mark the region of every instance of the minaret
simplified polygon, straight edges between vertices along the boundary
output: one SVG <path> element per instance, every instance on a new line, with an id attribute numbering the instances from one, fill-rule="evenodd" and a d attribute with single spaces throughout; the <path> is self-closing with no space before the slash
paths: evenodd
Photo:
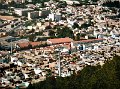
<path id="1" fill-rule="evenodd" d="M 58 68 L 59 74 L 59 78 L 61 75 L 61 67 L 60 56 L 60 51 L 59 54 L 59 59 L 58 61 L 59 65 L 58 63 L 59 70 Z"/>
<path id="2" fill-rule="evenodd" d="M 12 39 L 10 45 L 11 43 L 11 52 L 10 53 L 12 54 L 13 47 L 12 46 Z"/>
<path id="3" fill-rule="evenodd" d="M 71 46 L 71 42 L 70 45 L 69 53 L 70 55 L 72 50 Z"/>

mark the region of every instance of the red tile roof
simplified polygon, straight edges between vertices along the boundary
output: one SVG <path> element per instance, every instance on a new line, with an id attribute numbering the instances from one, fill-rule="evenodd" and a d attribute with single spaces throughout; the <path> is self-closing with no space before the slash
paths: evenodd
<path id="1" fill-rule="evenodd" d="M 18 43 L 18 46 L 21 48 L 26 48 L 30 46 L 33 47 L 39 46 L 39 45 L 43 43 L 39 42 L 24 42 L 22 43 Z"/>
<path id="2" fill-rule="evenodd" d="M 66 43 L 62 44 L 58 44 L 57 43 L 56 48 L 63 46 L 61 47 L 66 47 L 64 48 L 70 49 L 71 43 Z"/>
<path id="3" fill-rule="evenodd" d="M 12 20 L 17 19 L 15 17 L 11 16 L 1 16 L 0 14 L 0 19 L 5 20 Z"/>
<path id="4" fill-rule="evenodd" d="M 29 42 L 29 44 L 33 47 L 39 46 L 41 43 L 39 42 Z"/>
<path id="5" fill-rule="evenodd" d="M 91 42 L 104 40 L 103 38 L 98 38 L 100 39 L 91 39 L 85 40 L 75 41 L 75 43 L 78 42 L 86 42 L 84 43 Z"/>
<path id="6" fill-rule="evenodd" d="M 64 43 L 68 43 L 74 41 L 72 39 L 67 37 L 68 38 L 61 38 L 49 39 L 47 41 L 48 44 L 57 44 Z"/>
<path id="7" fill-rule="evenodd" d="M 21 43 L 18 43 L 18 46 L 21 48 L 25 48 L 29 46 L 30 45 L 29 42 L 25 42 Z"/>

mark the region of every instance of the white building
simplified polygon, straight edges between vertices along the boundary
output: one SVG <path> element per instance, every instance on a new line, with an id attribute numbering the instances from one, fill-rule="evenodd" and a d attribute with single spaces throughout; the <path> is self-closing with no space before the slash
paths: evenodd
<path id="1" fill-rule="evenodd" d="M 13 63 L 17 65 L 18 58 L 16 57 L 11 57 L 11 63 Z"/>
<path id="2" fill-rule="evenodd" d="M 25 9 L 21 8 L 16 8 L 15 10 L 14 8 L 15 14 L 18 14 L 20 16 L 28 16 L 28 12 L 30 12 L 34 10 L 29 8 Z"/>
<path id="3" fill-rule="evenodd" d="M 61 19 L 61 14 L 59 13 L 55 13 L 57 14 L 51 13 L 53 14 L 49 14 L 48 18 L 52 20 L 53 21 L 60 21 Z"/>
<path id="4" fill-rule="evenodd" d="M 49 20 L 51 19 L 53 21 L 54 21 L 55 15 L 53 13 L 48 15 L 50 16 L 49 17 L 48 16 Z"/>
<path id="5" fill-rule="evenodd" d="M 76 0 L 59 0 L 62 1 L 67 1 L 65 2 L 69 5 L 77 4 L 81 4 Z"/>
<path id="6" fill-rule="evenodd" d="M 61 19 L 61 14 L 60 13 L 56 13 L 55 16 L 55 21 L 60 21 Z"/>
<path id="7" fill-rule="evenodd" d="M 98 34 L 99 33 L 94 30 L 93 34 L 97 39 Z"/>

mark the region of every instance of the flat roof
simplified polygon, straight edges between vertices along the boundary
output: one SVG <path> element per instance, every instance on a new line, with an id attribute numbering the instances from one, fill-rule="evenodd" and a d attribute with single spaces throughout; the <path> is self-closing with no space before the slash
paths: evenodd
<path id="1" fill-rule="evenodd" d="M 64 38 L 59 38 L 49 39 L 47 40 L 53 44 L 65 43 L 72 42 L 74 40 L 68 37 Z"/>
<path id="2" fill-rule="evenodd" d="M 23 10 L 21 11 L 29 10 L 33 10 L 35 9 L 27 8 L 15 8 L 15 10 Z"/>
<path id="3" fill-rule="evenodd" d="M 1 16 L 0 14 L 0 19 L 3 20 L 13 20 L 18 19 L 12 16 Z"/>

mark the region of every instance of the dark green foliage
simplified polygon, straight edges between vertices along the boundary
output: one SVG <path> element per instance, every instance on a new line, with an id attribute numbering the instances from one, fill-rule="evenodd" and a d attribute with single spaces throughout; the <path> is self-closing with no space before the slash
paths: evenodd
<path id="1" fill-rule="evenodd" d="M 48 0 L 32 0 L 32 3 L 36 4 L 37 3 L 42 3 L 50 1 Z"/>
<path id="2" fill-rule="evenodd" d="M 76 28 L 80 28 L 80 25 L 79 27 L 78 23 L 75 22 L 73 25 L 74 30 Z"/>
<path id="3" fill-rule="evenodd" d="M 41 31 L 37 32 L 34 33 L 36 34 L 34 35 L 39 36 L 43 35 L 43 32 Z"/>
<path id="4" fill-rule="evenodd" d="M 76 0 L 83 4 L 89 4 L 90 2 L 93 3 L 91 2 L 96 2 L 100 0 Z"/>
<path id="5" fill-rule="evenodd" d="M 94 2 L 100 1 L 98 0 L 90 0 Z"/>
<path id="6" fill-rule="evenodd" d="M 89 0 L 76 0 L 82 3 L 88 3 Z"/>
<path id="7" fill-rule="evenodd" d="M 25 3 L 20 3 L 22 4 L 18 3 L 17 3 L 13 0 L 10 2 L 9 2 L 8 6 L 11 6 L 17 8 L 26 8 Z"/>
<path id="8" fill-rule="evenodd" d="M 73 39 L 74 39 L 74 34 L 72 30 L 68 27 L 61 27 L 57 28 L 57 37 L 62 38 L 69 37 Z"/>
<path id="9" fill-rule="evenodd" d="M 68 4 L 64 1 L 60 1 L 57 5 L 57 7 L 61 8 L 65 8 L 67 5 Z"/>
<path id="10" fill-rule="evenodd" d="M 34 40 L 36 36 L 33 34 L 32 34 L 28 37 L 29 41 L 34 41 Z"/>
<path id="11" fill-rule="evenodd" d="M 106 61 L 106 63 L 102 66 L 99 65 L 95 66 L 87 66 L 81 71 L 80 71 L 76 74 L 74 74 L 69 77 L 64 77 L 66 78 L 59 77 L 55 78 L 54 76 L 50 77 L 46 77 L 48 78 L 44 81 L 40 82 L 36 84 L 30 85 L 31 86 L 30 88 L 28 87 L 27 89 L 120 89 L 120 58 L 119 56 L 115 56 L 113 59 L 113 60 Z"/>
<path id="12" fill-rule="evenodd" d="M 118 0 L 114 1 L 110 0 L 112 1 L 108 1 L 104 3 L 103 2 L 103 6 L 111 7 L 115 7 L 120 8 L 120 1 L 116 1 Z"/>
<path id="13" fill-rule="evenodd" d="M 30 26 L 36 23 L 36 21 L 34 20 L 30 20 L 32 21 L 26 21 L 24 25 L 24 26 L 28 27 L 26 26 Z"/>
<path id="14" fill-rule="evenodd" d="M 85 23 L 81 25 L 81 28 L 87 28 L 92 25 L 91 24 L 89 21 L 89 23 Z"/>
<path id="15" fill-rule="evenodd" d="M 53 30 L 49 30 L 49 36 L 55 37 L 53 36 L 55 36 L 55 32 Z"/>
<path id="16" fill-rule="evenodd" d="M 0 9 L 8 9 L 8 5 L 0 3 Z"/>

